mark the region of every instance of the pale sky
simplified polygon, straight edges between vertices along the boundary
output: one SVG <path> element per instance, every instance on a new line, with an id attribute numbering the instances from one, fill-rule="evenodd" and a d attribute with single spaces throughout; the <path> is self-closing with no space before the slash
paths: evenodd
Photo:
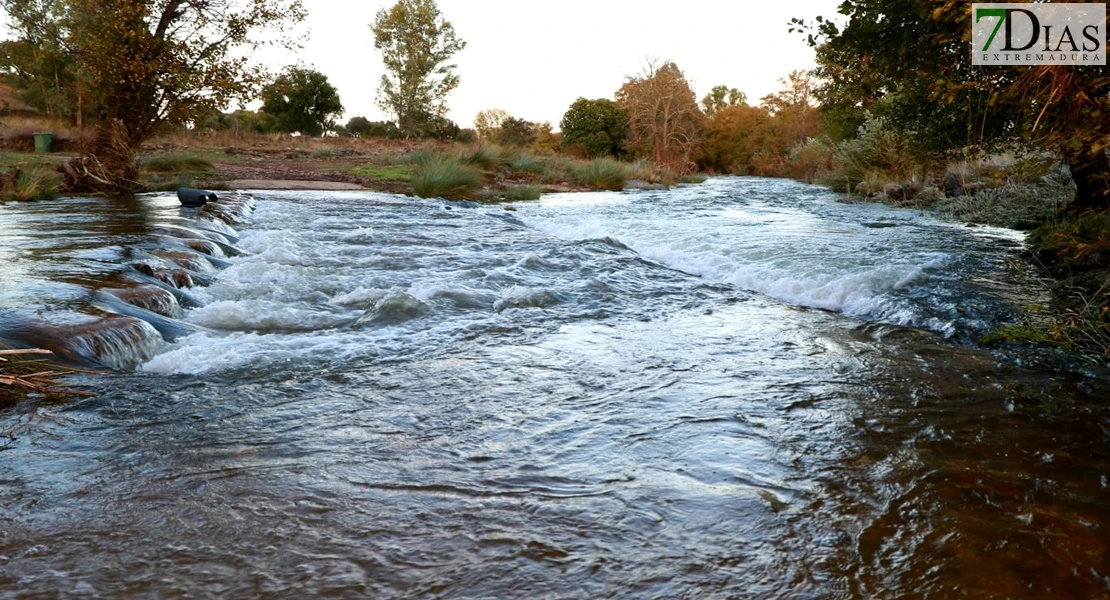
<path id="1" fill-rule="evenodd" d="M 733 0 L 678 1 L 640 0 L 563 0 L 559 2 L 492 0 L 437 0 L 441 11 L 468 46 L 455 56 L 461 83 L 448 100 L 450 118 L 463 127 L 472 127 L 475 115 L 483 109 L 500 108 L 519 118 L 558 125 L 566 109 L 577 97 L 612 98 L 626 76 L 640 71 L 646 57 L 675 61 L 693 84 L 699 98 L 720 83 L 742 90 L 752 103 L 778 88 L 777 80 L 793 70 L 813 68 L 813 53 L 801 35 L 786 32 L 791 17 L 835 16 L 839 0 L 782 0 L 774 3 Z M 256 56 L 275 71 L 287 64 L 299 62 L 323 72 L 339 91 L 348 117 L 361 115 L 375 121 L 386 118 L 373 101 L 383 69 L 369 26 L 378 10 L 391 5 L 397 0 L 305 0 L 309 37 L 298 54 L 267 51 Z"/>

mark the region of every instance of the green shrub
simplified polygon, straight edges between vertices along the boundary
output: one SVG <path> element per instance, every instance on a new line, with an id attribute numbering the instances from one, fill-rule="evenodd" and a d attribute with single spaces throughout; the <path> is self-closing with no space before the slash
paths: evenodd
<path id="1" fill-rule="evenodd" d="M 607 99 L 588 100 L 580 97 L 571 105 L 561 121 L 561 127 L 566 145 L 581 147 L 589 157 L 618 156 L 624 152 L 624 146 L 629 130 L 629 117 L 625 110 L 616 103 Z"/>
<path id="2" fill-rule="evenodd" d="M 905 181 L 911 179 L 920 166 L 927 163 L 907 137 L 903 136 L 885 125 L 884 119 L 872 117 L 867 119 L 860 128 L 856 138 L 842 142 L 837 147 L 835 160 L 837 172 L 830 177 L 835 180 L 847 181 L 853 189 L 860 182 L 865 180 L 869 172 L 882 171 L 888 179 Z"/>
<path id="3" fill-rule="evenodd" d="M 565 158 L 561 157 L 556 157 L 549 160 L 544 163 L 542 172 L 540 174 L 543 181 L 550 183 L 556 183 L 569 180 L 575 178 L 574 170 L 571 162 Z"/>
<path id="4" fill-rule="evenodd" d="M 1035 250 L 1050 255 L 1052 260 L 1075 266 L 1084 267 L 1110 265 L 1110 214 L 1102 213 L 1084 213 L 1064 216 L 1043 225 L 1031 233 L 1028 239 L 1029 246 Z"/>
<path id="5" fill-rule="evenodd" d="M 514 158 L 510 164 L 513 171 L 519 173 L 525 173 L 535 175 L 540 175 L 544 173 L 546 161 L 540 160 L 529 154 L 521 153 Z"/>
<path id="6" fill-rule="evenodd" d="M 502 121 L 498 137 L 499 143 L 506 146 L 523 147 L 531 146 L 536 140 L 537 135 L 535 130 L 536 124 L 528 121 L 510 116 Z"/>
<path id="7" fill-rule="evenodd" d="M 543 189 L 539 186 L 533 185 L 526 185 L 524 186 L 512 186 L 507 188 L 504 195 L 505 201 L 526 201 L 539 200 Z"/>
<path id="8" fill-rule="evenodd" d="M 458 159 L 464 164 L 473 166 L 486 171 L 494 171 L 503 163 L 500 149 L 488 144 L 482 144 L 467 152 L 461 152 Z"/>
<path id="9" fill-rule="evenodd" d="M 473 197 L 482 185 L 482 176 L 477 170 L 453 157 L 439 155 L 427 157 L 417 165 L 412 178 L 413 193 L 417 196 L 424 198 L 466 199 Z"/>
<path id="10" fill-rule="evenodd" d="M 432 160 L 437 160 L 443 156 L 440 153 L 424 149 L 417 149 L 407 154 L 399 160 L 402 164 L 415 165 L 419 165 Z"/>
<path id="11" fill-rule="evenodd" d="M 602 158 L 591 161 L 577 168 L 575 174 L 577 178 L 592 188 L 613 191 L 620 191 L 624 189 L 628 179 L 626 167 L 616 161 Z"/>

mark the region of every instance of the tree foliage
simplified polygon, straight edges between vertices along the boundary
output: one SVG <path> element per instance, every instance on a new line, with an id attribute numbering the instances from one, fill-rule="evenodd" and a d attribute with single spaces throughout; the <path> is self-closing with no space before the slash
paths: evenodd
<path id="1" fill-rule="evenodd" d="M 498 136 L 503 122 L 511 116 L 506 110 L 494 108 L 479 112 L 474 121 L 474 126 L 480 139 L 494 143 L 498 142 Z"/>
<path id="2" fill-rule="evenodd" d="M 76 191 L 129 191 L 136 186 L 135 152 L 143 140 L 164 124 L 187 124 L 225 108 L 233 100 L 250 100 L 262 78 L 262 71 L 250 64 L 244 51 L 263 43 L 258 34 L 267 29 L 282 29 L 304 18 L 301 0 L 20 0 L 2 0 L 17 42 L 42 43 L 45 50 L 63 57 L 46 60 L 43 55 L 5 52 L 6 69 L 43 88 L 44 77 L 57 73 L 56 93 L 68 93 L 62 79 L 72 78 L 79 114 L 81 102 L 96 108 L 100 124 L 90 153 L 70 163 L 65 169 L 67 187 Z M 58 112 L 66 112 L 58 102 Z"/>
<path id="3" fill-rule="evenodd" d="M 395 138 L 399 137 L 399 131 L 395 123 L 391 122 L 373 122 L 362 116 L 357 116 L 350 119 L 347 123 L 345 127 L 349 135 L 360 138 Z"/>
<path id="4" fill-rule="evenodd" d="M 816 82 L 810 73 L 803 71 L 793 71 L 787 77 L 778 79 L 782 87 L 777 91 L 761 98 L 761 106 L 774 116 L 775 125 L 781 135 L 792 145 L 802 142 L 811 137 L 818 136 L 820 129 L 820 118 L 814 94 Z"/>
<path id="5" fill-rule="evenodd" d="M 701 101 L 701 105 L 706 115 L 711 116 L 727 107 L 736 106 L 747 103 L 747 95 L 735 88 L 729 88 L 724 85 L 719 85 L 714 87 Z"/>
<path id="6" fill-rule="evenodd" d="M 498 137 L 500 143 L 507 146 L 522 147 L 529 147 L 537 140 L 536 124 L 532 122 L 510 116 L 504 120 L 501 124 Z"/>
<path id="7" fill-rule="evenodd" d="M 443 18 L 434 0 L 400 0 L 390 8 L 379 11 L 372 26 L 376 49 L 381 50 L 387 73 L 382 76 L 378 93 L 378 105 L 394 116 L 401 133 L 406 137 L 417 135 L 430 121 L 442 118 L 446 113 L 446 97 L 459 85 L 459 77 L 454 73 L 455 65 L 449 62 L 454 55 L 466 47 L 466 42 L 457 37 L 454 27 Z"/>
<path id="8" fill-rule="evenodd" d="M 789 149 L 776 140 L 772 117 L 766 109 L 744 104 L 722 108 L 706 121 L 701 148 L 697 161 L 702 169 L 718 173 L 745 174 L 760 174 L 757 163 L 757 153 L 763 152 L 765 157 L 772 152 L 780 154 Z"/>
<path id="9" fill-rule="evenodd" d="M 590 157 L 619 156 L 623 154 L 629 130 L 629 120 L 627 112 L 614 101 L 603 99 L 590 100 L 579 97 L 569 108 L 562 118 L 560 125 L 566 144 L 577 144 L 583 146 Z"/>
<path id="10" fill-rule="evenodd" d="M 329 83 L 325 75 L 315 70 L 299 67 L 291 66 L 262 89 L 262 111 L 274 117 L 279 131 L 288 133 L 299 132 L 305 135 L 318 136 L 334 127 L 335 119 L 343 110 L 337 89 Z"/>
<path id="11" fill-rule="evenodd" d="M 9 29 L 14 37 L 0 42 L 0 73 L 7 75 L 6 79 L 17 91 L 21 100 L 49 117 L 71 119 L 78 125 L 82 124 L 85 107 L 83 90 L 76 58 L 67 35 L 69 5 L 62 0 L 0 0 L 0 9 L 7 15 Z"/>
<path id="12" fill-rule="evenodd" d="M 249 100 L 262 78 L 261 70 L 251 65 L 238 49 L 258 46 L 261 42 L 256 36 L 262 29 L 279 29 L 300 20 L 305 15 L 299 0 L 69 0 L 71 15 L 69 35 L 91 95 L 105 108 L 107 120 L 119 120 L 134 147 L 164 123 L 186 124 L 198 114 L 225 107 L 231 100 Z"/>
<path id="13" fill-rule="evenodd" d="M 695 94 L 681 70 L 671 61 L 658 66 L 649 62 L 641 74 L 629 77 L 617 93 L 617 101 L 628 114 L 630 126 L 630 147 L 640 155 L 651 156 L 657 167 L 669 166 L 680 172 L 687 171 L 697 146 L 699 133 L 704 116 L 699 109 Z"/>
<path id="14" fill-rule="evenodd" d="M 898 0 L 844 0 L 838 10 L 847 20 L 841 25 L 821 18 L 810 24 L 794 19 L 795 28 L 808 33 L 810 42 L 817 48 L 818 74 L 824 83 L 815 91 L 825 107 L 845 115 L 864 110 L 878 111 L 888 124 L 911 136 L 921 148 L 937 153 L 966 148 L 993 149 L 1017 143 L 1059 151 L 1068 164 L 1078 187 L 1076 207 L 1110 209 L 1110 164 L 1106 152 L 1110 142 L 1110 76 L 1103 66 L 978 67 L 971 64 L 970 26 L 972 5 L 958 0 Z"/>

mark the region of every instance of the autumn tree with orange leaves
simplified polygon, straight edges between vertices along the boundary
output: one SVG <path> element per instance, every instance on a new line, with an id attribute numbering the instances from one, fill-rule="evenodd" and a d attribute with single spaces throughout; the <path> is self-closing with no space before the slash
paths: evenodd
<path id="1" fill-rule="evenodd" d="M 627 78 L 626 82 L 616 94 L 616 101 L 628 114 L 630 130 L 629 148 L 634 152 L 652 158 L 656 166 L 671 168 L 678 172 L 686 172 L 693 166 L 692 159 L 697 149 L 704 116 L 699 108 L 696 96 L 685 76 L 675 63 L 667 62 L 657 66 L 654 62 L 649 62 L 641 74 Z"/>

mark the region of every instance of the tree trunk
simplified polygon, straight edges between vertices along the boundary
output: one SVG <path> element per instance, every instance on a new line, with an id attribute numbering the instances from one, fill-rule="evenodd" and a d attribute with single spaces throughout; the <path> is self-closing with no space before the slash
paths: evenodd
<path id="1" fill-rule="evenodd" d="M 1110 210 L 1110 160 L 1104 150 L 1092 151 L 1088 149 L 1083 149 L 1078 151 L 1065 148 L 1063 154 L 1077 188 L 1076 198 L 1069 208 L 1074 211 L 1093 210 Z"/>

